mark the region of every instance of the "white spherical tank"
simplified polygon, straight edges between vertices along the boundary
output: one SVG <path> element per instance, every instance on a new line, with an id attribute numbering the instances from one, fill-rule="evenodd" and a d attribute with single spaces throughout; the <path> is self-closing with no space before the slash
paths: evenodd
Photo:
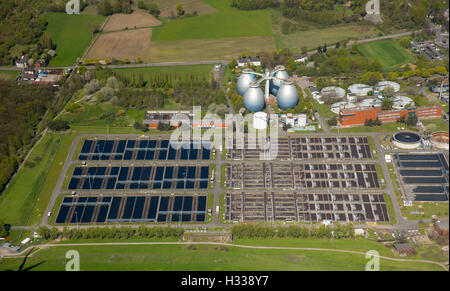
<path id="1" fill-rule="evenodd" d="M 241 74 L 238 80 L 237 85 L 237 90 L 239 95 L 244 96 L 245 93 L 249 87 L 251 83 L 255 81 L 255 78 L 251 70 L 249 69 L 244 69 Z"/>
<path id="2" fill-rule="evenodd" d="M 255 129 L 262 130 L 267 128 L 268 122 L 268 115 L 264 112 L 256 112 L 253 117 L 253 126 Z"/>
<path id="3" fill-rule="evenodd" d="M 286 70 L 284 66 L 280 65 L 275 67 L 275 73 L 273 74 L 273 78 L 274 77 L 286 80 L 289 78 L 289 75 Z M 277 95 L 278 91 L 281 86 L 283 82 L 283 81 L 276 79 L 270 81 L 270 91 L 273 95 Z"/>
<path id="4" fill-rule="evenodd" d="M 246 91 L 243 98 L 243 102 L 246 109 L 251 112 L 256 112 L 260 111 L 264 108 L 265 104 L 265 101 L 264 94 L 262 91 L 258 82 L 254 82 L 250 83 L 249 87 Z"/>
<path id="5" fill-rule="evenodd" d="M 286 109 L 292 108 L 296 106 L 299 100 L 298 92 L 296 87 L 292 81 L 287 81 L 282 84 L 282 85 L 278 91 L 277 96 L 277 100 L 279 108 L 283 110 L 288 110 Z"/>

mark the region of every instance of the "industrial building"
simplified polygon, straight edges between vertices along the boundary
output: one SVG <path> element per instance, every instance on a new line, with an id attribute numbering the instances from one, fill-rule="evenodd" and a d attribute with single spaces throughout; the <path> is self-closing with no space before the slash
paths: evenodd
<path id="1" fill-rule="evenodd" d="M 442 110 L 441 106 L 435 106 L 410 107 L 405 109 L 399 110 L 394 110 L 382 111 L 381 108 L 367 107 L 350 108 L 346 109 L 341 109 L 339 116 L 339 121 L 342 126 L 359 126 L 364 125 L 365 121 L 369 119 L 374 120 L 378 118 L 381 122 L 385 123 L 392 122 L 396 122 L 400 117 L 405 116 L 407 120 L 407 118 L 412 115 L 416 115 L 419 120 L 426 119 L 440 118 L 442 114 Z"/>

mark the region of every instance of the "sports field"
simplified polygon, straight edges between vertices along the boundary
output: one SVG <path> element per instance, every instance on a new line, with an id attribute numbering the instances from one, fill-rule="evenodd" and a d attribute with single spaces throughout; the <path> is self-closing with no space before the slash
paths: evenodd
<path id="1" fill-rule="evenodd" d="M 340 253 L 328 251 L 269 249 L 253 249 L 230 246 L 204 245 L 194 245 L 190 247 L 186 245 L 117 245 L 113 246 L 68 246 L 54 247 L 40 251 L 27 259 L 24 268 L 31 268 L 31 270 L 64 270 L 66 262 L 65 255 L 68 250 L 77 250 L 80 255 L 80 270 L 202 270 L 206 271 L 215 270 L 243 271 L 286 270 L 364 270 L 368 261 L 363 254 Z M 443 270 L 437 265 L 412 262 L 403 262 L 380 259 L 380 269 L 385 271 L 390 270 Z M 5 259 L 0 262 L 0 270 L 18 270 L 23 260 L 24 259 Z"/>
<path id="2" fill-rule="evenodd" d="M 269 10 L 242 11 L 230 7 L 230 0 L 203 0 L 208 4 L 218 10 L 218 12 L 199 16 L 170 21 L 162 26 L 155 28 L 152 37 L 152 41 L 186 40 L 187 39 L 212 39 L 232 37 L 265 36 L 271 36 L 272 32 L 271 27 Z"/>
<path id="3" fill-rule="evenodd" d="M 65 13 L 46 13 L 45 17 L 48 22 L 47 31 L 53 41 L 57 46 L 56 50 L 57 56 L 51 60 L 50 65 L 53 66 L 70 66 L 74 64 L 78 58 L 82 56 L 85 50 L 89 45 L 92 39 L 92 32 L 96 27 L 100 28 L 105 19 L 103 16 L 89 15 L 69 15 Z"/>
<path id="4" fill-rule="evenodd" d="M 359 51 L 364 55 L 372 59 L 378 59 L 381 63 L 384 70 L 388 71 L 397 69 L 403 65 L 409 63 L 414 62 L 414 57 L 402 46 L 398 40 L 394 39 L 388 39 L 390 40 L 385 40 L 367 43 L 358 45 Z"/>

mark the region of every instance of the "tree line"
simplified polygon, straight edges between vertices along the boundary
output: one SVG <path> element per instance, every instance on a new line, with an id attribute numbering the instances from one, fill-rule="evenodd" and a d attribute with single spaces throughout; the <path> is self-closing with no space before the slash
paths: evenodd
<path id="1" fill-rule="evenodd" d="M 232 0 L 231 2 L 231 6 L 241 10 L 250 10 L 265 9 L 271 7 L 277 7 L 281 4 L 279 0 Z"/>
<path id="2" fill-rule="evenodd" d="M 355 237 L 354 228 L 353 224 L 335 224 L 332 230 L 329 226 L 322 225 L 318 227 L 310 227 L 297 225 L 283 226 L 278 226 L 274 227 L 261 224 L 240 224 L 232 227 L 231 232 L 233 236 L 233 239 L 258 238 L 322 238 L 349 239 Z"/>
<path id="3" fill-rule="evenodd" d="M 0 80 L 0 170 L 0 191 L 2 191 L 14 173 L 22 159 L 24 146 L 28 146 L 37 133 L 37 126 L 48 109 L 53 107 L 55 100 L 55 91 L 53 87 L 49 86 L 24 85 L 18 86 L 14 82 L 2 81 Z"/>
<path id="4" fill-rule="evenodd" d="M 128 227 L 97 227 L 82 229 L 76 229 L 64 227 L 62 231 L 59 230 L 55 227 L 49 228 L 46 226 L 41 226 L 37 231 L 41 238 L 45 240 L 66 239 L 66 240 L 89 239 L 133 239 L 144 238 L 148 239 L 153 238 L 171 238 L 180 239 L 184 232 L 183 228 L 175 227 L 161 227 L 157 226 L 153 227 L 140 226 L 136 228 Z"/>

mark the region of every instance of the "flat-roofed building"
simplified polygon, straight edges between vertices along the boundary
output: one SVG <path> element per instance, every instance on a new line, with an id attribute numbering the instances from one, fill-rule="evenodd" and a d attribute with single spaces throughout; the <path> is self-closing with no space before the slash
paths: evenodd
<path id="1" fill-rule="evenodd" d="M 371 107 L 369 106 L 365 107 L 349 108 L 341 109 L 339 115 L 339 121 L 342 126 L 357 126 L 364 125 L 365 121 L 369 119 L 375 120 L 377 118 L 383 123 L 395 122 L 404 115 L 406 119 L 410 116 L 416 115 L 419 120 L 427 119 L 442 118 L 442 107 L 435 105 L 433 106 L 411 107 L 399 110 L 387 110 L 383 111 L 378 107 Z"/>

